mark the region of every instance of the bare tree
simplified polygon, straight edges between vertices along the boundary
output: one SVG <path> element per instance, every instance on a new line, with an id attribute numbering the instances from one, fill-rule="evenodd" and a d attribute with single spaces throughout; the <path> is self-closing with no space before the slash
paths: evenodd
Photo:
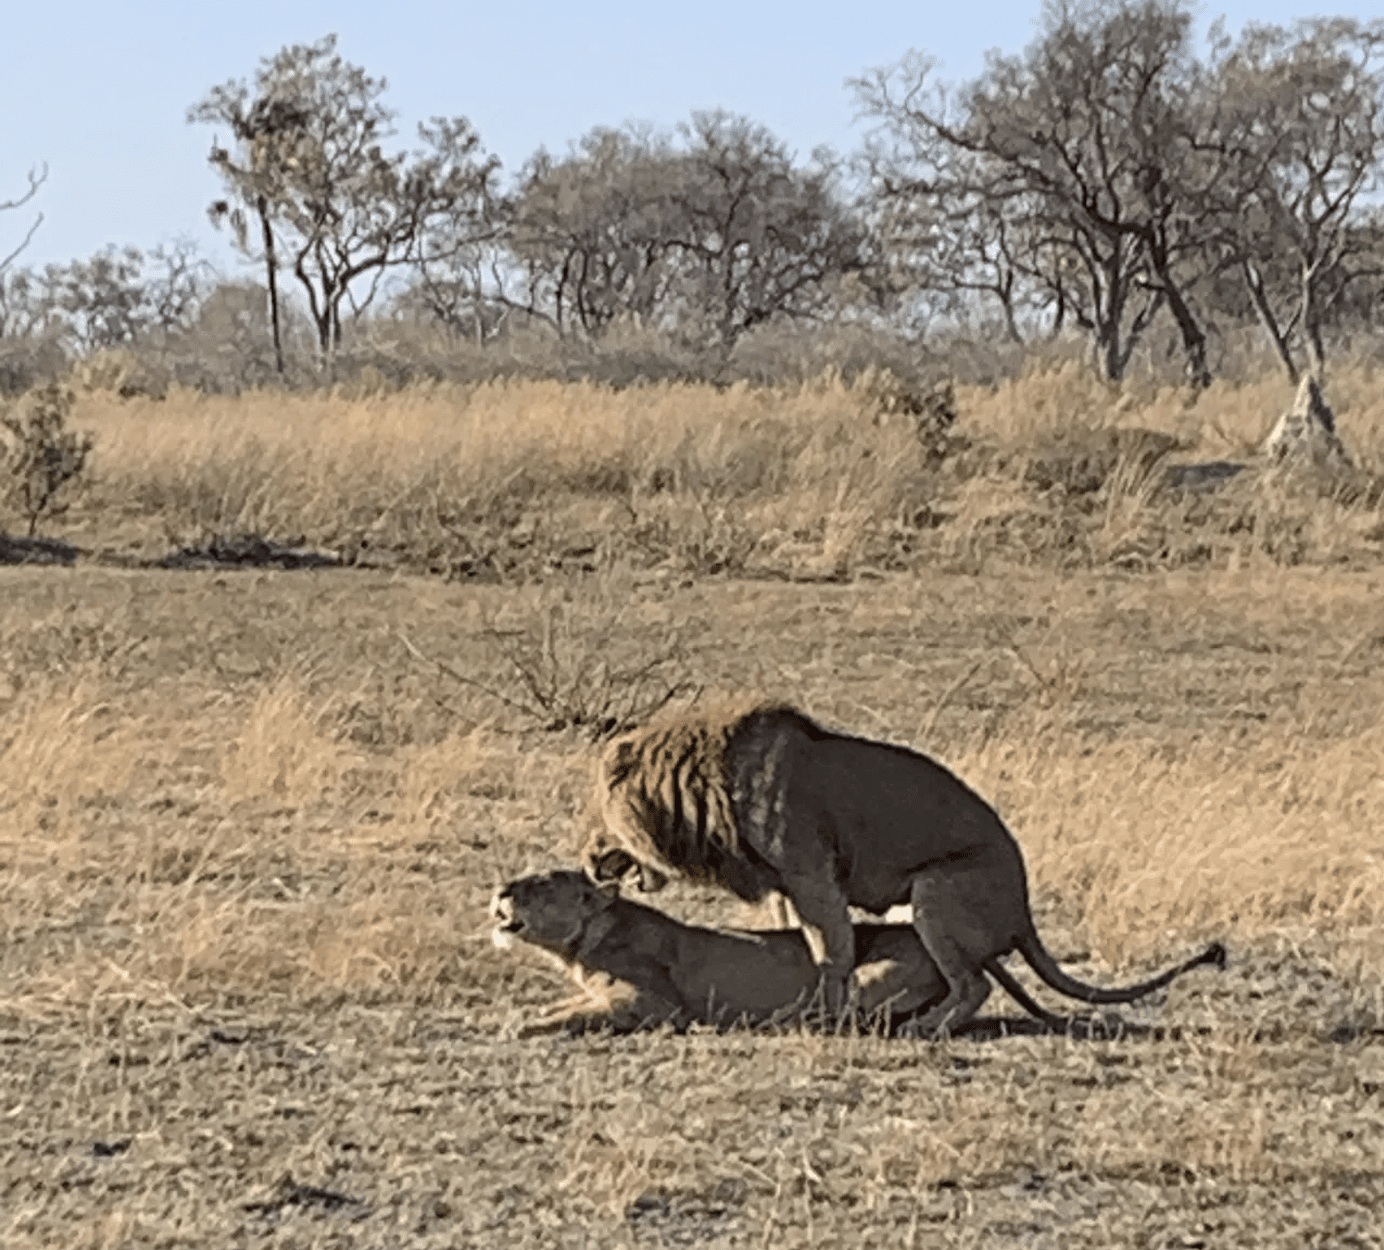
<path id="1" fill-rule="evenodd" d="M 42 281 L 28 268 L 12 268 L 7 271 L 0 271 L 0 339 L 25 339 L 42 334 L 48 325 L 49 310 L 43 297 Z"/>
<path id="2" fill-rule="evenodd" d="M 392 134 L 394 113 L 381 102 L 387 84 L 337 55 L 335 35 L 312 44 L 290 46 L 262 62 L 253 89 L 242 79 L 217 87 L 189 111 L 189 121 L 228 123 L 237 146 L 234 151 L 215 142 L 209 158 L 235 196 L 213 206 L 213 217 L 231 221 L 242 249 L 248 247 L 247 206 L 252 206 L 261 226 L 263 254 L 271 283 L 278 263 L 292 269 L 306 296 L 324 365 L 341 342 L 341 309 L 345 303 L 357 317 L 371 304 L 386 269 L 415 261 L 419 240 L 432 218 L 484 193 L 497 162 L 481 156 L 478 138 L 463 118 L 437 119 L 419 128 L 423 152 L 386 154 L 380 144 Z"/>
<path id="3" fill-rule="evenodd" d="M 197 255 L 196 244 L 186 240 L 163 243 L 149 255 L 132 246 L 103 248 L 88 259 L 48 266 L 32 284 L 34 293 L 29 313 L 33 327 L 55 333 L 82 354 L 133 342 L 151 331 L 168 331 L 189 327 L 211 282 L 211 266 Z M 151 261 L 154 272 L 146 272 Z"/>
<path id="4" fill-rule="evenodd" d="M 271 193 L 275 186 L 275 168 L 289 137 L 306 124 L 304 114 L 294 101 L 263 95 L 251 101 L 244 84 L 229 83 L 214 90 L 188 113 L 188 122 L 225 122 L 239 150 L 239 161 L 215 139 L 209 159 L 217 167 L 236 198 L 215 200 L 207 210 L 213 225 L 229 225 L 239 251 L 265 264 L 269 319 L 278 374 L 284 374 L 280 301 L 277 280 L 279 266 L 271 210 Z M 259 229 L 259 254 L 252 239 L 252 216 Z"/>
<path id="5" fill-rule="evenodd" d="M 1059 269 L 1046 262 L 1031 226 L 1035 213 L 1024 197 L 1007 194 L 999 168 L 977 155 L 946 143 L 929 131 L 914 130 L 885 142 L 876 134 L 863 152 L 869 220 L 880 246 L 882 279 L 897 296 L 925 299 L 943 315 L 964 318 L 970 314 L 978 298 L 999 304 L 1006 337 L 1024 344 L 1035 323 L 1048 313 L 1050 333 L 1060 333 L 1066 317 Z"/>
<path id="6" fill-rule="evenodd" d="M 986 292 L 1001 301 L 1012 334 L 1018 332 L 1013 308 L 1022 284 L 1058 324 L 1068 316 L 1087 332 L 1106 378 L 1122 378 L 1134 348 L 1157 314 L 1168 308 L 1179 326 L 1191 376 L 1201 385 L 1208 381 L 1205 334 L 1187 293 L 1206 267 L 1190 185 L 1205 185 L 1216 179 L 1215 160 L 1200 153 L 1196 129 L 1200 116 L 1192 106 L 1200 83 L 1191 48 L 1192 13 L 1180 0 L 1101 0 L 1082 6 L 1051 0 L 1044 7 L 1040 37 L 1020 56 L 990 55 L 984 74 L 954 90 L 932 83 L 933 61 L 915 52 L 895 66 L 871 72 L 854 83 L 863 112 L 882 121 L 887 144 L 876 149 L 875 173 L 880 192 L 898 201 L 916 200 L 933 225 L 928 254 L 956 289 Z"/>
<path id="7" fill-rule="evenodd" d="M 136 337 L 148 325 L 142 276 L 143 254 L 138 248 L 109 246 L 86 260 L 46 266 L 43 274 L 44 302 L 78 351 L 84 353 L 125 343 Z"/>
<path id="8" fill-rule="evenodd" d="M 392 301 L 395 311 L 406 316 L 423 315 L 453 334 L 469 338 L 482 347 L 498 334 L 516 308 L 532 314 L 531 301 L 513 298 L 510 293 L 514 264 L 504 242 L 504 224 L 497 216 L 491 223 L 489 236 L 469 236 L 458 246 L 444 229 L 431 233 L 420 248 L 414 280 Z"/>
<path id="9" fill-rule="evenodd" d="M 1376 202 L 1384 159 L 1384 22 L 1363 23 L 1347 19 L 1310 19 L 1290 28 L 1251 24 L 1236 43 L 1220 37 L 1214 67 L 1220 145 L 1231 165 L 1209 207 L 1220 226 L 1225 258 L 1239 268 L 1254 311 L 1287 375 L 1296 382 L 1300 373 L 1292 348 L 1300 343 L 1309 371 L 1320 379 L 1324 364 L 1324 328 L 1355 286 L 1384 275 L 1381 223 Z"/>
<path id="10" fill-rule="evenodd" d="M 48 176 L 48 168 L 46 164 L 40 169 L 31 169 L 27 175 L 28 189 L 13 199 L 0 202 L 0 212 L 17 210 L 35 197 Z M 39 213 L 29 227 L 22 240 L 8 253 L 0 257 L 0 276 L 3 276 L 5 272 L 30 243 L 44 219 L 44 215 Z"/>
<path id="11" fill-rule="evenodd" d="M 837 192 L 838 165 L 828 150 L 817 150 L 809 167 L 795 166 L 785 146 L 764 128 L 743 117 L 714 111 L 696 113 L 680 130 L 688 148 L 676 200 L 684 226 L 678 245 L 685 272 L 684 295 L 709 322 L 715 341 L 727 352 L 744 332 L 775 317 L 810 317 L 825 308 L 840 277 L 866 270 L 871 258 L 864 224 Z"/>
<path id="12" fill-rule="evenodd" d="M 185 237 L 164 241 L 144 258 L 152 270 L 143 274 L 145 303 L 147 308 L 147 325 L 165 331 L 188 328 L 196 321 L 202 305 L 217 283 L 217 274 L 210 262 L 200 255 L 196 242 Z"/>
<path id="13" fill-rule="evenodd" d="M 494 181 L 500 167 L 496 158 L 480 166 L 467 194 L 458 194 L 431 216 L 418 238 L 413 280 L 397 302 L 395 307 L 421 309 L 451 332 L 467 333 L 481 346 L 500 329 L 513 305 L 507 294 L 506 277 L 513 266 L 506 244 L 513 203 L 500 192 Z M 423 132 L 436 149 L 445 150 L 449 139 L 426 127 Z M 455 136 L 460 144 L 475 143 L 468 129 Z M 449 126 L 455 123 L 435 122 L 434 126 Z"/>
<path id="14" fill-rule="evenodd" d="M 528 278 L 530 307 L 545 312 L 559 329 L 597 334 L 621 316 L 634 316 L 728 351 L 745 331 L 772 318 L 816 315 L 828 304 L 842 276 L 864 270 L 871 261 L 866 227 L 837 192 L 835 160 L 821 151 L 807 168 L 796 166 L 787 151 L 768 131 L 744 118 L 715 112 L 696 114 L 672 136 L 634 128 L 594 131 L 563 161 L 541 152 L 529 162 L 517 191 L 508 239 L 514 256 Z"/>
<path id="15" fill-rule="evenodd" d="M 570 157 L 558 161 L 541 149 L 524 167 L 513 201 L 508 234 L 510 251 L 528 276 L 527 307 L 534 312 L 545 311 L 560 333 L 574 327 L 589 335 L 597 334 L 618 318 L 631 315 L 648 322 L 662 314 L 677 272 L 675 249 L 681 226 L 673 200 L 681 174 L 680 159 L 667 139 L 645 131 L 598 128 L 580 140 Z"/>

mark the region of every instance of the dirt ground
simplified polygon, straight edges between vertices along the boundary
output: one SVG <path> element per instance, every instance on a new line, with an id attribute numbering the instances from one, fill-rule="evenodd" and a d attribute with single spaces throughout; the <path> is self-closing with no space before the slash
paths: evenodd
<path id="1" fill-rule="evenodd" d="M 1371 1247 L 1384 1245 L 1383 676 L 1380 572 L 1262 567 L 1141 574 L 997 570 L 805 584 L 611 574 L 542 587 L 471 586 L 367 571 L 126 570 L 0 567 L 0 1241 L 2 1246 L 928 1246 Z M 1088 981 L 1131 979 L 1222 937 L 1231 951 L 1226 972 L 1199 970 L 1126 1018 L 1165 1032 L 1097 1043 L 1047 1035 L 921 1041 L 739 1031 L 515 1039 L 524 1012 L 553 1005 L 573 988 L 536 954 L 492 949 L 485 905 L 498 882 L 573 860 L 591 745 L 579 729 L 546 731 L 514 666 L 571 676 L 594 654 L 628 671 L 652 661 L 710 691 L 755 689 L 796 702 L 825 722 L 935 753 L 998 804 L 1030 858 L 1040 930 L 1063 964 Z M 684 885 L 656 900 L 684 918 L 745 922 L 743 907 Z M 1023 1014 L 997 992 L 984 1014 L 1015 1021 Z"/>

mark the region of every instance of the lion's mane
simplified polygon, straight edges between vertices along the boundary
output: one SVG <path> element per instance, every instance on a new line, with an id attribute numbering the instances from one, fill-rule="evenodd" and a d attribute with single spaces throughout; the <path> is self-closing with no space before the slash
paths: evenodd
<path id="1" fill-rule="evenodd" d="M 721 884 L 746 900 L 758 900 L 774 887 L 774 875 L 749 852 L 739 837 L 740 824 L 768 802 L 776 779 L 761 767 L 752 774 L 735 765 L 748 755 L 761 758 L 759 751 L 743 749 L 769 724 L 780 728 L 786 719 L 815 736 L 821 730 L 795 710 L 776 702 L 715 704 L 654 722 L 615 738 L 596 759 L 596 790 L 606 828 L 588 846 L 588 856 L 597 855 L 612 835 L 638 860 L 674 867 L 693 879 Z"/>

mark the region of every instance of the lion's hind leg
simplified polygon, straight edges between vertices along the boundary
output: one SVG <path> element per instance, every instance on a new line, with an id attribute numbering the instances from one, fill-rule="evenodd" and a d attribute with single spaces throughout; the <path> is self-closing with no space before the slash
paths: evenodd
<path id="1" fill-rule="evenodd" d="M 982 850 L 971 856 L 934 865 L 914 875 L 910 895 L 916 932 L 947 986 L 945 996 L 915 1021 L 917 1032 L 937 1034 L 953 1032 L 971 1020 L 989 996 L 992 986 L 983 969 L 987 960 L 1013 947 L 1016 909 L 1026 915 L 1026 897 L 1021 876 L 1014 878 L 1015 861 Z"/>
<path id="2" fill-rule="evenodd" d="M 947 987 L 912 927 L 864 924 L 856 926 L 856 947 L 858 959 L 855 971 L 858 1013 L 867 1028 L 892 1033 L 896 1022 L 916 1018 L 945 997 Z"/>
<path id="3" fill-rule="evenodd" d="M 915 1018 L 911 1025 L 912 1030 L 921 1036 L 943 1036 L 954 1032 L 973 1019 L 990 994 L 992 986 L 986 976 L 958 966 L 948 976 L 948 991 L 945 997 L 934 1006 Z"/>

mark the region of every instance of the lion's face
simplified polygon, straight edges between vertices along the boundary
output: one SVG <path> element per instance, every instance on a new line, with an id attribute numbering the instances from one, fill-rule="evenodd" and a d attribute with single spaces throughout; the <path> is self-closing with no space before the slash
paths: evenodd
<path id="1" fill-rule="evenodd" d="M 589 833 L 581 851 L 581 860 L 591 880 L 598 883 L 626 884 L 633 881 L 641 892 L 652 893 L 661 890 L 668 882 L 668 875 L 653 865 L 636 858 L 621 838 L 604 827 L 595 827 Z"/>
<path id="2" fill-rule="evenodd" d="M 513 881 L 497 889 L 491 901 L 490 912 L 497 923 L 491 937 L 497 946 L 508 948 L 516 938 L 561 953 L 569 953 L 577 948 L 589 923 L 608 908 L 618 894 L 617 887 L 596 885 L 583 874 L 575 871 L 556 871 L 550 873 L 530 876 Z"/>
<path id="3" fill-rule="evenodd" d="M 634 883 L 643 893 L 659 892 L 667 883 L 672 869 L 659 856 L 654 835 L 659 819 L 632 770 L 637 757 L 626 740 L 616 739 L 599 759 L 596 768 L 596 807 L 580 854 L 581 861 L 591 879 L 598 883 Z"/>

